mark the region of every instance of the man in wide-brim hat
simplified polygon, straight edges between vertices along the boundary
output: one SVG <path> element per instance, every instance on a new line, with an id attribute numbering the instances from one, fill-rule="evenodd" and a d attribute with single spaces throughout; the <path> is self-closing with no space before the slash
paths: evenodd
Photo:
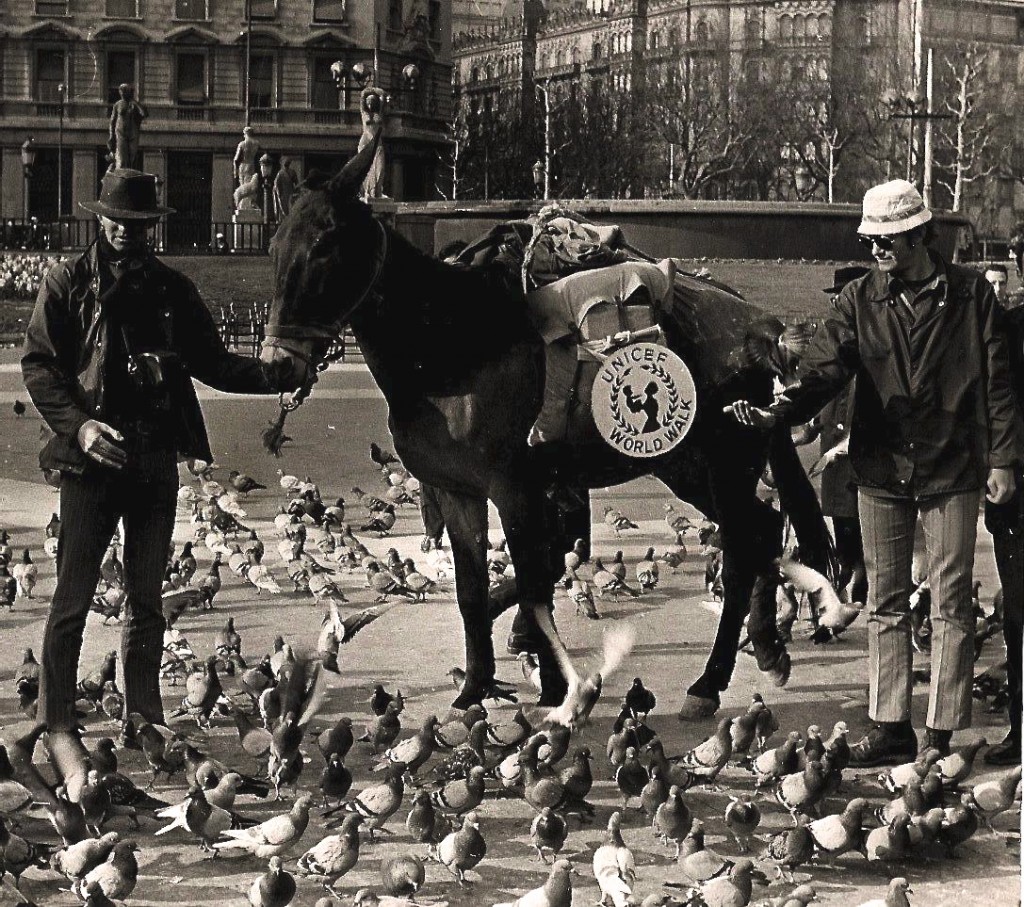
<path id="1" fill-rule="evenodd" d="M 897 179 L 867 190 L 858 236 L 874 262 L 869 273 L 849 283 L 836 297 L 834 308 L 815 336 L 801 363 L 799 377 L 767 411 L 742 400 L 729 408 L 741 423 L 756 427 L 804 423 L 856 377 L 849 441 L 849 460 L 856 482 L 868 583 L 869 717 L 873 724 L 865 737 L 851 748 L 851 765 L 864 767 L 914 759 L 918 749 L 912 721 L 912 631 L 909 610 L 916 522 L 923 524 L 932 607 L 931 682 L 923 745 L 948 754 L 952 732 L 970 726 L 974 655 L 973 574 L 979 507 L 983 495 L 993 504 L 1005 504 L 1015 492 L 1014 471 L 1024 458 L 1024 432 L 1012 390 L 1002 313 L 990 285 L 980 273 L 949 263 L 929 248 L 932 214 L 912 183 Z"/>
<path id="2" fill-rule="evenodd" d="M 135 170 L 115 169 L 104 174 L 99 199 L 81 205 L 100 219 L 97 239 L 82 255 L 55 265 L 43 280 L 27 332 L 22 363 L 25 384 L 33 403 L 53 433 L 39 457 L 43 470 L 59 474 L 61 528 L 55 589 L 43 639 L 37 718 L 48 726 L 50 752 L 63 776 L 83 772 L 84 762 L 75 719 L 76 679 L 87 613 L 100 576 L 100 564 L 119 520 L 124 526 L 122 561 L 128 582 L 121 649 L 126 717 L 134 712 L 150 723 L 164 722 L 158 679 L 165 625 L 160 593 L 175 519 L 178 459 L 213 460 L 204 422 L 191 378 L 230 393 L 272 394 L 281 389 L 259 360 L 228 352 L 193 282 L 154 257 L 148 241 L 150 228 L 172 209 L 158 203 L 155 176 Z M 130 745 L 133 727 L 128 725 L 125 742 Z"/>

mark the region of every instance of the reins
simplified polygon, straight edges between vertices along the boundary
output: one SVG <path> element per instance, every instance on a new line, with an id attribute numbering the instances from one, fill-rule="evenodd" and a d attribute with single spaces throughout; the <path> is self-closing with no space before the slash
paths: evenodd
<path id="1" fill-rule="evenodd" d="M 304 325 L 297 324 L 287 325 L 268 321 L 263 342 L 280 348 L 307 364 L 308 379 L 293 392 L 279 394 L 279 416 L 263 434 L 264 445 L 278 457 L 286 437 L 282 434 L 286 414 L 299 408 L 310 395 L 320 373 L 343 357 L 345 350 L 344 334 L 347 316 L 328 326 L 312 324 Z M 379 282 L 390 251 L 390 242 L 387 230 L 381 221 L 374 219 L 380 234 L 380 242 L 372 276 L 366 287 L 348 310 L 349 315 L 371 298 L 380 299 Z M 308 355 L 300 346 L 281 341 L 305 341 L 327 340 L 327 345 L 323 353 L 315 360 L 312 355 L 312 346 Z"/>

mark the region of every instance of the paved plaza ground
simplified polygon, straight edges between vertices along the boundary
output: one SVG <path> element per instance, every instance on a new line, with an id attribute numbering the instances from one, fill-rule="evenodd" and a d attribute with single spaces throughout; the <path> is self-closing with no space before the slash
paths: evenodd
<path id="1" fill-rule="evenodd" d="M 675 717 L 684 689 L 701 669 L 718 617 L 701 584 L 704 566 L 694 543 L 685 564 L 675 573 L 663 569 L 660 588 L 636 600 L 599 602 L 602 621 L 576 617 L 560 592 L 556 615 L 572 657 L 584 666 L 598 661 L 602 632 L 623 621 L 636 629 L 636 645 L 623 670 L 612 678 L 590 724 L 578 737 L 594 751 L 596 822 L 572 828 L 565 850 L 579 870 L 573 904 L 582 907 L 599 899 L 590 864 L 609 815 L 621 802 L 604 758 L 605 743 L 621 695 L 637 674 L 659 697 L 650 721 L 670 754 L 682 752 L 713 731 L 713 720 L 683 725 Z M 237 468 L 272 486 L 246 501 L 247 521 L 267 539 L 267 562 L 287 590 L 270 521 L 284 498 L 277 485 L 276 469 L 317 480 L 325 499 L 350 495 L 352 485 L 374 490 L 380 481 L 365 452 L 371 439 L 389 447 L 384 403 L 364 371 L 353 367 L 329 371 L 309 402 L 289 418 L 288 433 L 296 439 L 277 462 L 260 450 L 258 433 L 275 414 L 275 403 L 202 393 L 220 477 Z M 369 718 L 368 697 L 374 681 L 400 688 L 407 702 L 402 724 L 412 730 L 431 712 L 444 716 L 454 694 L 445 671 L 463 662 L 460 624 L 450 585 L 425 603 L 400 605 L 358 635 L 341 653 L 341 674 L 332 678 L 318 728 L 347 713 L 358 726 Z M 29 546 L 41 569 L 36 598 L 0 616 L 0 738 L 14 731 L 19 721 L 12 681 L 24 645 L 38 648 L 53 583 L 53 563 L 42 553 L 43 526 L 57 506 L 57 493 L 40 482 L 36 465 L 41 423 L 33 409 L 19 419 L 10 410 L 15 397 L 24 398 L 14 352 L 0 356 L 0 514 L 16 551 Z M 835 868 L 815 864 L 801 868 L 798 879 L 813 879 L 823 905 L 856 905 L 883 894 L 890 876 L 904 875 L 912 882 L 914 905 L 1013 905 L 1019 900 L 1020 846 L 1007 835 L 1020 821 L 1016 811 L 996 821 L 1002 835 L 981 832 L 963 846 L 956 859 L 885 866 L 856 855 L 841 857 Z M 748 656 L 742 655 L 720 714 L 733 716 L 745 709 L 754 690 L 763 692 L 785 731 L 846 720 L 855 737 L 865 728 L 866 633 L 860 621 L 839 642 L 816 648 L 807 639 L 803 621 L 796 626 L 792 678 L 786 690 L 771 689 Z M 249 884 L 264 867 L 251 857 L 209 859 L 179 832 L 154 840 L 155 821 L 142 818 L 139 884 L 129 905 L 244 905 Z M 482 906 L 510 900 L 543 882 L 547 871 L 528 844 L 532 809 L 522 801 L 487 799 L 479 810 L 489 853 L 461 890 L 442 866 L 430 863 L 420 901 Z M 252 588 L 225 570 L 224 587 L 211 612 L 186 614 L 177 625 L 201 656 L 212 651 L 214 636 L 229 615 L 235 616 L 246 660 L 257 660 L 279 632 L 297 648 L 314 648 L 321 613 L 308 594 L 252 595 Z M 660 549 L 672 541 L 661 516 L 669 491 L 652 479 L 594 494 L 595 514 L 610 502 L 637 521 L 641 528 L 616 539 L 602 522 L 595 527 L 594 551 L 601 556 L 622 549 L 631 565 L 650 544 Z M 640 895 L 659 890 L 664 881 L 686 881 L 671 854 L 634 810 L 626 816 L 623 835 L 636 854 Z M 383 843 L 363 847 L 358 865 L 338 886 L 349 895 L 363 885 L 378 885 L 381 859 L 408 850 L 425 853 L 407 836 L 404 807 L 388 825 L 397 833 Z M 695 790 L 684 795 L 692 811 L 706 822 L 707 845 L 732 858 L 738 852 L 722 821 L 728 794 Z M 32 869 L 22 878 L 25 893 L 46 907 L 76 903 L 53 873 Z M 418 514 L 404 509 L 391 539 L 366 539 L 375 554 L 391 546 L 420 560 Z M 257 766 L 235 752 L 237 740 L 231 720 L 220 719 L 201 746 L 249 771 Z M 83 664 L 90 667 L 119 642 L 119 630 L 90 616 Z M 853 773 L 826 810 L 839 812 L 848 798 L 862 794 L 879 805 L 886 798 L 871 772 Z M 526 703 L 533 701 L 515 660 L 502 652 L 512 615 L 506 614 L 495 624 L 500 677 L 517 684 Z M 980 708 L 972 730 L 956 734 L 956 744 L 983 735 L 993 742 L 1005 734 L 1004 718 Z M 996 589 L 990 542 L 982 532 L 977 567 L 985 601 Z M 368 784 L 370 752 L 357 743 L 348 759 L 357 790 Z M 372 603 L 360 573 L 340 576 L 353 609 Z M 786 828 L 790 818 L 771 798 L 761 798 L 765 830 Z M 312 740 L 301 786 L 316 788 L 323 762 Z M 752 792 L 751 775 L 731 767 L 723 775 L 726 792 Z M 313 880 L 300 880 L 296 905 L 312 905 L 322 893 Z M 283 807 L 247 798 L 240 811 L 260 819 Z M 175 803 L 184 795 L 184 782 L 158 783 L 155 794 Z M 776 882 L 755 888 L 754 902 L 783 894 L 793 886 Z M 87 742 L 116 732 L 110 721 L 90 719 Z M 314 815 L 297 854 L 323 835 L 322 821 Z M 121 753 L 128 773 L 142 781 L 140 754 Z M 22 833 L 53 840 L 49 826 L 29 819 Z M 176 533 L 178 544 L 191 535 L 187 512 L 181 511 Z M 914 700 L 917 725 L 922 725 L 926 694 L 919 686 Z M 183 693 L 167 686 L 165 704 L 170 712 Z M 196 740 L 204 737 L 185 719 L 174 724 Z M 199 548 L 199 573 L 204 573 L 212 556 Z M 491 711 L 498 720 L 512 715 L 507 704 Z M 990 644 L 981 664 L 996 658 L 998 646 Z M 111 826 L 128 835 L 131 827 L 118 821 Z M 490 536 L 497 542 L 502 531 L 494 522 Z M 992 776 L 980 768 L 975 778 Z"/>

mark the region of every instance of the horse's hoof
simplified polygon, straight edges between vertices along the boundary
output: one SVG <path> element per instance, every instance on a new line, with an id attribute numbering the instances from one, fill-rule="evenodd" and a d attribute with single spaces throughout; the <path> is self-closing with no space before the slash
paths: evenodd
<path id="1" fill-rule="evenodd" d="M 714 716 L 719 707 L 719 703 L 713 699 L 687 694 L 677 716 L 680 721 L 687 721 L 698 720 Z"/>
<path id="2" fill-rule="evenodd" d="M 484 690 L 465 690 L 465 688 L 453 702 L 451 708 L 455 710 L 466 711 L 470 706 L 483 704 Z"/>
<path id="3" fill-rule="evenodd" d="M 773 685 L 778 688 L 784 688 L 789 681 L 792 665 L 791 658 L 788 652 L 783 651 L 773 666 L 763 672 L 767 675 Z"/>

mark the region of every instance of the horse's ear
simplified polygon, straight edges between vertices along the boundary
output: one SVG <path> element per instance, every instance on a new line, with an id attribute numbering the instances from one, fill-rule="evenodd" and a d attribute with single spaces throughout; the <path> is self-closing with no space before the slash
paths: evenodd
<path id="1" fill-rule="evenodd" d="M 378 130 L 369 143 L 356 153 L 328 183 L 325 187 L 332 196 L 341 199 L 353 199 L 357 197 L 360 189 L 371 166 L 381 140 L 381 134 L 382 130 Z"/>

